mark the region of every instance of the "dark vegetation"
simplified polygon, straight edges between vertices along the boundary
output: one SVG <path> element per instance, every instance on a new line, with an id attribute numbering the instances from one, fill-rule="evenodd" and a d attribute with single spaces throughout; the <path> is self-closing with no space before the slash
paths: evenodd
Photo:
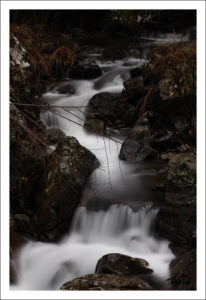
<path id="1" fill-rule="evenodd" d="M 81 146 L 75 138 L 67 137 L 59 130 L 48 131 L 40 119 L 40 109 L 38 105 L 43 103 L 39 98 L 49 84 L 55 80 L 60 80 L 70 73 L 80 72 L 83 77 L 88 76 L 88 72 L 79 68 L 79 60 L 88 46 L 103 46 L 105 56 L 113 58 L 128 55 L 129 47 L 117 46 L 116 42 L 126 38 L 130 41 L 136 35 L 152 31 L 161 32 L 184 32 L 196 24 L 196 15 L 194 11 L 103 11 L 26 11 L 16 10 L 11 12 L 10 41 L 10 190 L 11 248 L 17 247 L 18 234 L 37 240 L 48 241 L 57 241 L 68 229 L 73 213 L 79 202 L 84 185 L 89 175 L 98 165 L 93 154 Z M 124 82 L 124 91 L 117 96 L 106 93 L 95 95 L 90 102 L 85 126 L 90 130 L 100 134 L 107 134 L 107 129 L 129 127 L 130 131 L 121 148 L 120 159 L 131 160 L 157 159 L 166 163 L 167 169 L 153 189 L 160 200 L 160 211 L 156 227 L 157 234 L 168 239 L 176 258 L 171 264 L 171 281 L 173 289 L 190 290 L 196 288 L 196 128 L 196 49 L 195 30 L 190 32 L 190 41 L 170 44 L 152 45 L 147 66 L 132 70 L 130 79 Z M 115 284 L 119 281 L 123 286 L 127 275 L 113 276 L 114 283 L 107 273 L 101 279 L 97 273 L 91 280 L 105 280 L 105 289 L 116 289 Z M 151 289 L 145 284 L 130 277 L 131 283 L 130 289 Z M 58 145 L 56 151 L 50 156 L 49 148 L 55 141 Z M 106 42 L 114 41 L 115 46 L 109 48 Z M 78 166 L 77 170 L 70 167 L 70 163 Z M 100 70 L 94 69 L 91 76 Z M 21 104 L 30 104 L 35 106 L 25 106 Z M 93 286 L 86 289 L 98 289 Z M 67 202 L 68 193 L 71 201 Z"/>

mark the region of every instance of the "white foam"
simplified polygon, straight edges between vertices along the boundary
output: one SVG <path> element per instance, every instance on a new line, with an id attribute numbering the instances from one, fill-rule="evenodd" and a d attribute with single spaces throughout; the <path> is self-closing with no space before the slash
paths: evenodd
<path id="1" fill-rule="evenodd" d="M 94 273 L 97 261 L 104 255 L 110 253 L 120 253 L 134 257 L 138 257 L 146 259 L 149 263 L 149 267 L 154 270 L 154 274 L 165 280 L 169 275 L 168 264 L 174 256 L 169 249 L 167 241 L 155 239 L 151 234 L 157 211 L 148 207 L 144 207 L 135 213 L 129 206 L 119 205 L 112 205 L 108 211 L 89 211 L 84 207 L 79 207 L 76 212 L 73 221 L 70 234 L 64 238 L 60 244 L 51 244 L 36 242 L 29 242 L 21 252 L 18 261 L 20 268 L 18 272 L 18 284 L 12 289 L 26 289 L 42 290 L 57 289 L 65 282 L 82 275 Z"/>

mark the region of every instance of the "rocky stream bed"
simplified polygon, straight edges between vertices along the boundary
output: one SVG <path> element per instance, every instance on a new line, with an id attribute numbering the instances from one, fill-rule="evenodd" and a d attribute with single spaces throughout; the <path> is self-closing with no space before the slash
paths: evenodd
<path id="1" fill-rule="evenodd" d="M 37 83 L 33 62 L 30 55 L 15 35 L 15 30 L 11 37 L 10 51 L 11 59 L 10 127 L 11 131 L 10 144 L 11 157 L 10 166 L 11 173 L 10 184 L 10 280 L 12 289 L 67 290 L 196 290 L 196 96 L 194 71 L 195 61 L 195 39 L 186 35 L 178 36 L 175 41 L 168 36 L 162 44 L 156 35 L 150 41 L 133 37 L 128 41 L 125 37 L 109 46 L 94 44 L 95 36 L 89 38 L 87 32 L 77 28 L 71 32 L 72 38 L 69 42 L 71 47 L 70 56 L 76 51 L 77 55 L 74 63 L 68 62 L 66 74 L 60 78 L 54 74 L 52 79 L 42 73 Z"/>

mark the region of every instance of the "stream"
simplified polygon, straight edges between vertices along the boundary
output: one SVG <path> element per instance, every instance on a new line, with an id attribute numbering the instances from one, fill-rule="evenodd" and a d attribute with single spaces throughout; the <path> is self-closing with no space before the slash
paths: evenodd
<path id="1" fill-rule="evenodd" d="M 54 105 L 63 106 L 55 109 L 56 114 L 46 111 L 41 111 L 41 118 L 46 124 L 48 128 L 59 128 L 67 135 L 74 136 L 84 146 L 94 153 L 100 162 L 100 167 L 93 172 L 88 181 L 83 193 L 80 206 L 76 210 L 71 226 L 70 231 L 59 243 L 53 244 L 31 241 L 26 244 L 18 255 L 16 263 L 18 267 L 18 283 L 11 289 L 28 290 L 54 290 L 59 289 L 61 285 L 67 281 L 85 274 L 94 273 L 97 262 L 103 255 L 110 253 L 119 253 L 145 259 L 149 262 L 149 267 L 154 270 L 154 275 L 160 280 L 164 281 L 169 278 L 169 265 L 174 256 L 168 246 L 169 242 L 158 238 L 154 231 L 156 218 L 158 211 L 157 207 L 152 208 L 153 200 L 145 178 L 143 170 L 147 167 L 139 163 L 124 162 L 119 160 L 119 153 L 124 137 L 124 129 L 110 132 L 110 136 L 104 137 L 89 132 L 84 129 L 85 111 L 89 101 L 96 94 L 102 92 L 120 93 L 123 89 L 123 81 L 129 78 L 129 70 L 144 64 L 145 60 L 132 57 L 114 61 L 102 59 L 100 53 L 89 53 L 84 62 L 94 61 L 103 71 L 103 76 L 93 80 L 72 80 L 66 77 L 64 82 L 68 82 L 75 88 L 75 93 L 71 95 L 59 94 L 57 88 L 59 83 L 42 96 L 43 100 Z M 147 173 L 146 178 L 151 178 L 151 174 Z"/>

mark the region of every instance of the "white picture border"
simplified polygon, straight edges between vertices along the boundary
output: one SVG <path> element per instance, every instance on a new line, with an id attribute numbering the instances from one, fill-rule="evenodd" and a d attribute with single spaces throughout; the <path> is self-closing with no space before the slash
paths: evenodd
<path id="1" fill-rule="evenodd" d="M 2 1 L 1 4 L 1 265 L 1 299 L 108 299 L 205 299 L 205 1 Z M 89 291 L 85 292 L 79 291 L 11 291 L 9 288 L 9 10 L 11 9 L 196 9 L 197 11 L 197 172 L 197 238 L 197 268 L 198 272 L 197 291 L 113 291 L 97 292 Z"/>

